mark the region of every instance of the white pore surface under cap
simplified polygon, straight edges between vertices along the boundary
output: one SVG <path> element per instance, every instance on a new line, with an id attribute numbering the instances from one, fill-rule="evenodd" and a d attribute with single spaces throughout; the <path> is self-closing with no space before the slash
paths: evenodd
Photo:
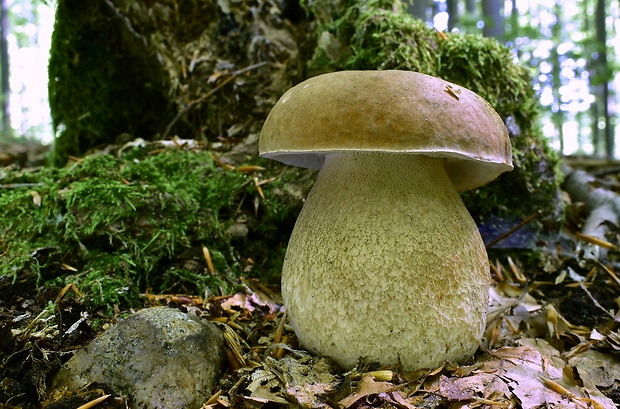
<path id="1" fill-rule="evenodd" d="M 476 226 L 446 174 L 442 159 L 418 155 L 355 152 L 329 154 L 298 219 L 288 247 L 283 269 L 282 292 L 291 322 L 301 343 L 310 350 L 330 357 L 347 370 L 356 365 L 360 356 L 368 361 L 394 365 L 401 362 L 406 370 L 436 367 L 446 360 L 458 362 L 471 357 L 479 345 L 485 325 L 489 280 L 486 250 Z"/>

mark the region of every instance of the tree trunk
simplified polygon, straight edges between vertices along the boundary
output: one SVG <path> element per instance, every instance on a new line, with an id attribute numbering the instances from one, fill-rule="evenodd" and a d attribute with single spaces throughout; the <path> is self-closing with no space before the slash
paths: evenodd
<path id="1" fill-rule="evenodd" d="M 516 39 L 519 27 L 519 13 L 517 9 L 517 2 L 516 0 L 512 0 L 512 4 L 510 18 L 510 31 L 509 36 L 510 40 L 514 40 Z"/>
<path id="2" fill-rule="evenodd" d="M 484 23 L 483 34 L 484 36 L 494 38 L 501 42 L 503 35 L 503 17 L 501 13 L 501 6 L 499 0 L 482 0 L 482 4 Z"/>
<path id="3" fill-rule="evenodd" d="M 466 12 L 470 15 L 474 15 L 476 12 L 476 1 L 474 0 L 465 0 L 465 6 Z"/>
<path id="4" fill-rule="evenodd" d="M 1 0 L 0 7 L 0 69 L 1 73 L 0 84 L 0 99 L 2 106 L 2 133 L 5 138 L 11 136 L 12 132 L 9 107 L 10 88 L 9 79 L 9 61 L 7 37 L 8 35 L 8 21 L 6 0 Z"/>
<path id="5" fill-rule="evenodd" d="M 278 0 L 264 0 L 249 9 L 244 2 L 218 2 L 213 0 L 156 1 L 114 0 L 58 0 L 49 64 L 49 97 L 54 128 L 57 134 L 54 146 L 54 164 L 64 165 L 68 156 L 81 156 L 92 147 L 138 137 L 153 140 L 178 136 L 228 145 L 231 139 L 257 134 L 272 105 L 291 85 L 300 81 L 303 60 L 312 55 L 316 41 L 314 32 L 301 28 L 297 31 L 284 14 Z M 304 44 L 303 55 L 297 44 Z"/>
<path id="6" fill-rule="evenodd" d="M 598 157 L 601 153 L 602 149 L 600 137 L 600 132 L 598 127 L 599 117 L 598 85 L 596 81 L 597 72 L 596 61 L 594 58 L 596 48 L 589 44 L 584 47 L 586 47 L 586 54 L 589 55 L 588 62 L 588 69 L 590 89 L 590 93 L 595 96 L 594 102 L 590 106 L 590 111 L 589 116 L 591 120 L 591 133 L 590 138 L 593 148 L 593 154 Z M 582 4 L 584 19 L 584 33 L 591 33 L 593 16 L 589 8 L 590 0 L 583 0 Z"/>
<path id="7" fill-rule="evenodd" d="M 554 100 L 552 108 L 552 121 L 557 131 L 560 144 L 560 153 L 563 153 L 565 148 L 563 131 L 564 115 L 563 111 L 561 109 L 561 98 L 559 90 L 561 85 L 560 70 L 560 63 L 557 48 L 553 47 L 551 51 L 551 57 L 553 68 L 551 73 L 552 77 L 552 85 Z M 552 40 L 559 43 L 562 30 L 561 16 L 562 12 L 562 6 L 557 2 L 555 8 L 556 21 L 552 28 Z"/>
<path id="8" fill-rule="evenodd" d="M 408 10 L 409 14 L 410 14 L 417 18 L 421 20 L 426 21 L 427 0 L 413 0 L 413 2 L 409 3 Z"/>
<path id="9" fill-rule="evenodd" d="M 459 0 L 447 0 L 447 11 L 449 16 L 448 25 L 448 31 L 452 31 L 458 24 L 460 18 L 459 13 Z"/>
<path id="10" fill-rule="evenodd" d="M 605 155 L 609 158 L 613 158 L 615 149 L 614 144 L 614 135 L 609 106 L 609 85 L 610 75 L 607 56 L 607 49 L 606 42 L 607 36 L 605 20 L 606 16 L 605 8 L 606 4 L 606 0 L 597 0 L 595 15 L 595 20 L 596 40 L 598 57 L 595 62 L 598 85 L 598 89 L 597 96 L 599 100 L 599 108 L 603 111 L 599 113 L 603 116 L 596 122 L 604 121 L 604 133 Z"/>

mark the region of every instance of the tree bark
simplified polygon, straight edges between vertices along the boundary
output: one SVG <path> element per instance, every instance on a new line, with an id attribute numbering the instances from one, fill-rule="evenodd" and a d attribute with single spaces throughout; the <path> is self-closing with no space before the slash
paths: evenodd
<path id="1" fill-rule="evenodd" d="M 510 18 L 510 40 L 514 40 L 516 37 L 516 33 L 518 33 L 519 23 L 519 13 L 517 9 L 517 2 L 516 0 L 512 0 L 512 4 Z"/>
<path id="2" fill-rule="evenodd" d="M 563 153 L 565 148 L 563 131 L 564 113 L 561 109 L 561 98 L 559 90 L 561 85 L 560 70 L 560 62 L 557 48 L 553 47 L 551 51 L 551 57 L 553 66 L 551 74 L 552 76 L 552 85 L 554 100 L 552 111 L 552 121 L 557 131 L 560 144 L 560 153 Z M 556 21 L 552 28 L 552 38 L 556 41 L 560 41 L 562 26 L 561 20 L 562 8 L 560 4 L 556 3 L 555 9 Z"/>
<path id="3" fill-rule="evenodd" d="M 597 79 L 599 82 L 597 96 L 599 100 L 599 107 L 602 108 L 601 117 L 604 123 L 604 133 L 605 155 L 609 158 L 613 158 L 615 149 L 614 144 L 614 135 L 609 104 L 609 85 L 610 75 L 607 54 L 607 49 L 606 42 L 607 36 L 605 20 L 606 20 L 606 13 L 605 8 L 606 4 L 606 0 L 597 0 L 595 14 L 595 25 L 597 49 L 598 57 L 595 62 Z M 597 122 L 594 126 L 598 126 Z"/>
<path id="4" fill-rule="evenodd" d="M 596 62 L 594 58 L 594 54 L 595 48 L 591 45 L 586 45 L 586 55 L 589 56 L 587 65 L 588 69 L 588 74 L 590 89 L 590 93 L 596 97 L 594 101 L 590 106 L 589 118 L 592 120 L 590 127 L 591 131 L 590 138 L 593 148 L 593 154 L 597 156 L 600 155 L 601 151 L 600 132 L 598 127 L 599 115 L 598 86 L 595 81 L 596 77 Z M 590 0 L 583 0 L 581 5 L 583 10 L 584 20 L 584 33 L 591 33 L 592 27 L 593 17 L 589 9 Z"/>
<path id="5" fill-rule="evenodd" d="M 12 132 L 9 105 L 10 90 L 9 77 L 9 61 L 7 37 L 8 35 L 8 13 L 6 0 L 1 0 L 0 7 L 0 70 L 1 74 L 0 83 L 0 96 L 2 115 L 2 133 L 4 137 L 10 137 Z"/>
<path id="6" fill-rule="evenodd" d="M 476 4 L 475 0 L 465 0 L 465 7 L 466 11 L 468 14 L 473 15 L 476 13 Z"/>
<path id="7" fill-rule="evenodd" d="M 447 11 L 449 16 L 448 25 L 448 31 L 452 31 L 457 26 L 460 19 L 459 12 L 459 0 L 447 0 Z"/>
<path id="8" fill-rule="evenodd" d="M 484 23 L 483 34 L 484 36 L 494 38 L 501 42 L 503 36 L 503 17 L 501 13 L 501 5 L 499 0 L 482 0 L 482 4 Z"/>
<path id="9" fill-rule="evenodd" d="M 409 3 L 408 10 L 409 14 L 410 14 L 417 18 L 421 20 L 426 21 L 427 0 L 415 0 L 411 3 Z"/>

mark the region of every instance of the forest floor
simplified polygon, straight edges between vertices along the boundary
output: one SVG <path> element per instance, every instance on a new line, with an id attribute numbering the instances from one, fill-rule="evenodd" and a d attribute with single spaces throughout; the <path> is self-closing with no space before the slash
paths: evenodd
<path id="1" fill-rule="evenodd" d="M 142 292 L 143 307 L 168 305 L 206 317 L 222 324 L 228 348 L 228 368 L 205 408 L 270 408 L 274 407 L 381 408 L 536 408 L 540 407 L 613 408 L 620 404 L 620 315 L 619 243 L 618 226 L 612 226 L 605 240 L 580 236 L 577 232 L 585 217 L 583 206 L 575 202 L 566 193 L 567 217 L 565 231 L 540 245 L 540 257 L 532 263 L 531 254 L 513 250 L 490 251 L 492 280 L 490 309 L 484 342 L 472 360 L 462 365 L 449 363 L 430 370 L 407 372 L 398 367 L 384 368 L 361 363 L 350 372 L 343 372 L 326 359 L 311 356 L 300 348 L 283 312 L 277 283 L 246 279 L 243 291 L 207 297 L 197 293 L 154 294 Z M 125 401 L 103 385 L 94 385 L 74 394 L 49 390 L 50 381 L 57 370 L 70 356 L 129 311 L 118 305 L 111 315 L 99 309 L 93 310 L 81 297 L 75 286 L 40 286 L 37 276 L 25 274 L 16 277 L 0 276 L 0 408 L 75 408 L 105 394 L 112 394 L 98 408 L 125 408 Z M 45 147 L 34 145 L 3 147 L 0 163 L 2 167 L 23 168 L 41 166 Z M 592 186 L 620 192 L 620 173 L 607 165 L 605 172 L 598 167 Z M 593 250 L 604 249 L 605 256 L 592 257 Z"/>

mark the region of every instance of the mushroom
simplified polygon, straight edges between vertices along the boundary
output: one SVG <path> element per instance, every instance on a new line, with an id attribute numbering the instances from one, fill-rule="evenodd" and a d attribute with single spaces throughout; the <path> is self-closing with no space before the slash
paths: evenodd
<path id="1" fill-rule="evenodd" d="M 471 357 L 479 346 L 485 327 L 490 277 L 487 253 L 476 225 L 457 192 L 482 186 L 513 167 L 508 132 L 501 118 L 483 98 L 463 87 L 418 72 L 395 71 L 345 71 L 316 76 L 288 90 L 273 107 L 262 129 L 259 145 L 260 156 L 296 166 L 321 169 L 298 217 L 287 248 L 282 274 L 282 297 L 292 325 L 301 344 L 310 351 L 330 357 L 344 369 L 352 369 L 360 359 L 385 365 L 401 364 L 406 371 L 436 367 L 446 361 L 461 362 Z"/>

